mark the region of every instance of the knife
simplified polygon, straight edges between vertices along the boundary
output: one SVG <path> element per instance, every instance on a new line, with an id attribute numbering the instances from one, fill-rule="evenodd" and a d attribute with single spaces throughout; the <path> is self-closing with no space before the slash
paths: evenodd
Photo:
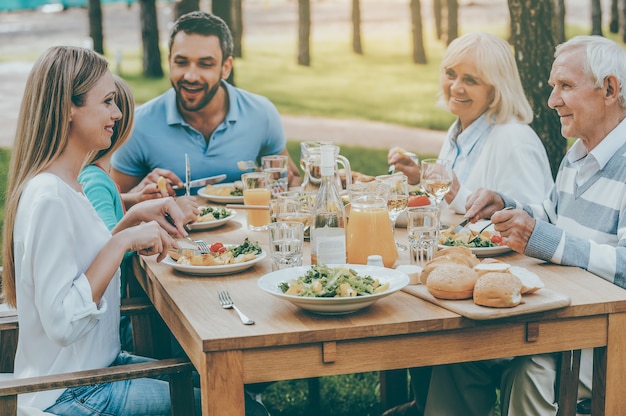
<path id="1" fill-rule="evenodd" d="M 225 174 L 217 175 L 190 181 L 189 183 L 189 187 L 192 188 L 209 185 L 211 184 L 218 183 L 226 179 L 227 175 Z M 176 190 L 180 188 L 175 185 L 171 187 Z M 182 186 L 186 189 L 186 183 Z"/>
<path id="2" fill-rule="evenodd" d="M 188 154 L 185 154 L 185 168 L 186 180 L 184 186 L 185 184 L 185 194 L 186 196 L 190 196 L 191 179 L 190 164 Z"/>

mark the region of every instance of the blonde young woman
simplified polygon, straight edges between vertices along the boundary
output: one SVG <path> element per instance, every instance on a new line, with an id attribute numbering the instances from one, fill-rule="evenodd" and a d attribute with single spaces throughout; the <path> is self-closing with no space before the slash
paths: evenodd
<path id="1" fill-rule="evenodd" d="M 48 49 L 36 62 L 28 78 L 20 113 L 8 180 L 3 245 L 3 289 L 6 301 L 18 309 L 19 333 L 14 375 L 18 378 L 91 369 L 148 360 L 144 358 L 121 353 L 118 329 L 120 296 L 119 267 L 125 252 L 133 251 L 163 259 L 169 246 L 176 243 L 169 234 L 177 236 L 185 233 L 182 227 L 182 213 L 172 199 L 150 204 L 142 211 L 131 209 L 110 233 L 84 194 L 77 178 L 83 162 L 90 151 L 109 148 L 115 124 L 122 114 L 114 102 L 115 83 L 103 57 L 86 49 L 60 46 Z M 170 414 L 169 387 L 166 381 L 151 379 L 138 379 L 113 383 L 37 393 L 20 396 L 20 405 L 40 408 L 56 415 L 87 415 L 100 414 L 155 415 Z M 177 225 L 171 226 L 165 218 L 167 212 Z M 146 215 L 160 220 L 145 222 Z"/>
<path id="2" fill-rule="evenodd" d="M 534 115 L 524 92 L 511 48 L 506 41 L 494 35 L 480 32 L 472 32 L 455 39 L 448 47 L 440 65 L 441 76 L 439 105 L 458 117 L 449 129 L 438 158 L 451 160 L 456 178 L 450 191 L 444 199 L 456 213 L 464 213 L 466 199 L 475 190 L 482 187 L 505 193 L 525 203 L 543 200 L 554 185 L 547 156 L 542 142 L 529 125 Z M 399 148 L 392 148 L 389 153 L 389 162 L 409 177 L 410 184 L 418 184 L 420 179 L 420 170 L 413 160 L 399 152 Z"/>

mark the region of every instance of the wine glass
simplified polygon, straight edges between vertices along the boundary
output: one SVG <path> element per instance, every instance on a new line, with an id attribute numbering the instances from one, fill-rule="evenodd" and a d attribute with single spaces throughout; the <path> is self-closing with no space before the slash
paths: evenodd
<path id="1" fill-rule="evenodd" d="M 376 179 L 388 185 L 389 189 L 387 195 L 387 202 L 389 217 L 391 221 L 392 231 L 395 236 L 395 224 L 398 217 L 407 209 L 409 196 L 408 185 L 408 179 L 406 175 L 396 173 L 396 174 L 376 176 Z M 396 247 L 399 251 L 403 251 L 407 249 L 406 245 L 401 244 L 396 241 Z"/>
<path id="2" fill-rule="evenodd" d="M 434 199 L 437 207 L 440 211 L 441 202 L 450 189 L 453 179 L 453 174 L 450 160 L 444 159 L 426 159 L 421 161 L 421 176 L 420 185 L 425 193 L 430 197 Z"/>

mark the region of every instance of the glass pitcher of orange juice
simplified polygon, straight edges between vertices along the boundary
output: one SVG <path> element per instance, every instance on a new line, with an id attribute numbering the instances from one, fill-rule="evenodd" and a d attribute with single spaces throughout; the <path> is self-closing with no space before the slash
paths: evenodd
<path id="1" fill-rule="evenodd" d="M 386 192 L 373 184 L 370 189 L 359 188 L 356 192 L 351 192 L 349 217 L 346 231 L 347 257 L 348 263 L 357 264 L 367 264 L 368 256 L 374 254 L 381 255 L 385 267 L 392 267 L 398 256 L 387 208 Z"/>

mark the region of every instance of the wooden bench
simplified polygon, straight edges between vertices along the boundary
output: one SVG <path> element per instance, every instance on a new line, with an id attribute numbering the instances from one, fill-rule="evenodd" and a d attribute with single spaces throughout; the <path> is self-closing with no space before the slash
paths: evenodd
<path id="1" fill-rule="evenodd" d="M 187 358 L 171 358 L 142 363 L 115 366 L 99 369 L 19 379 L 12 379 L 13 365 L 17 346 L 18 332 L 18 323 L 15 311 L 7 310 L 0 312 L 0 415 L 7 416 L 42 414 L 48 414 L 31 408 L 18 408 L 17 398 L 19 394 L 55 389 L 59 389 L 138 378 L 168 375 L 170 384 L 170 394 L 172 406 L 172 415 L 188 416 L 194 414 L 194 398 L 192 380 L 193 366 Z M 150 315 L 154 315 L 154 309 L 147 299 L 123 299 L 121 313 L 131 317 L 133 328 L 133 340 L 139 348 L 153 349 L 151 334 Z"/>

